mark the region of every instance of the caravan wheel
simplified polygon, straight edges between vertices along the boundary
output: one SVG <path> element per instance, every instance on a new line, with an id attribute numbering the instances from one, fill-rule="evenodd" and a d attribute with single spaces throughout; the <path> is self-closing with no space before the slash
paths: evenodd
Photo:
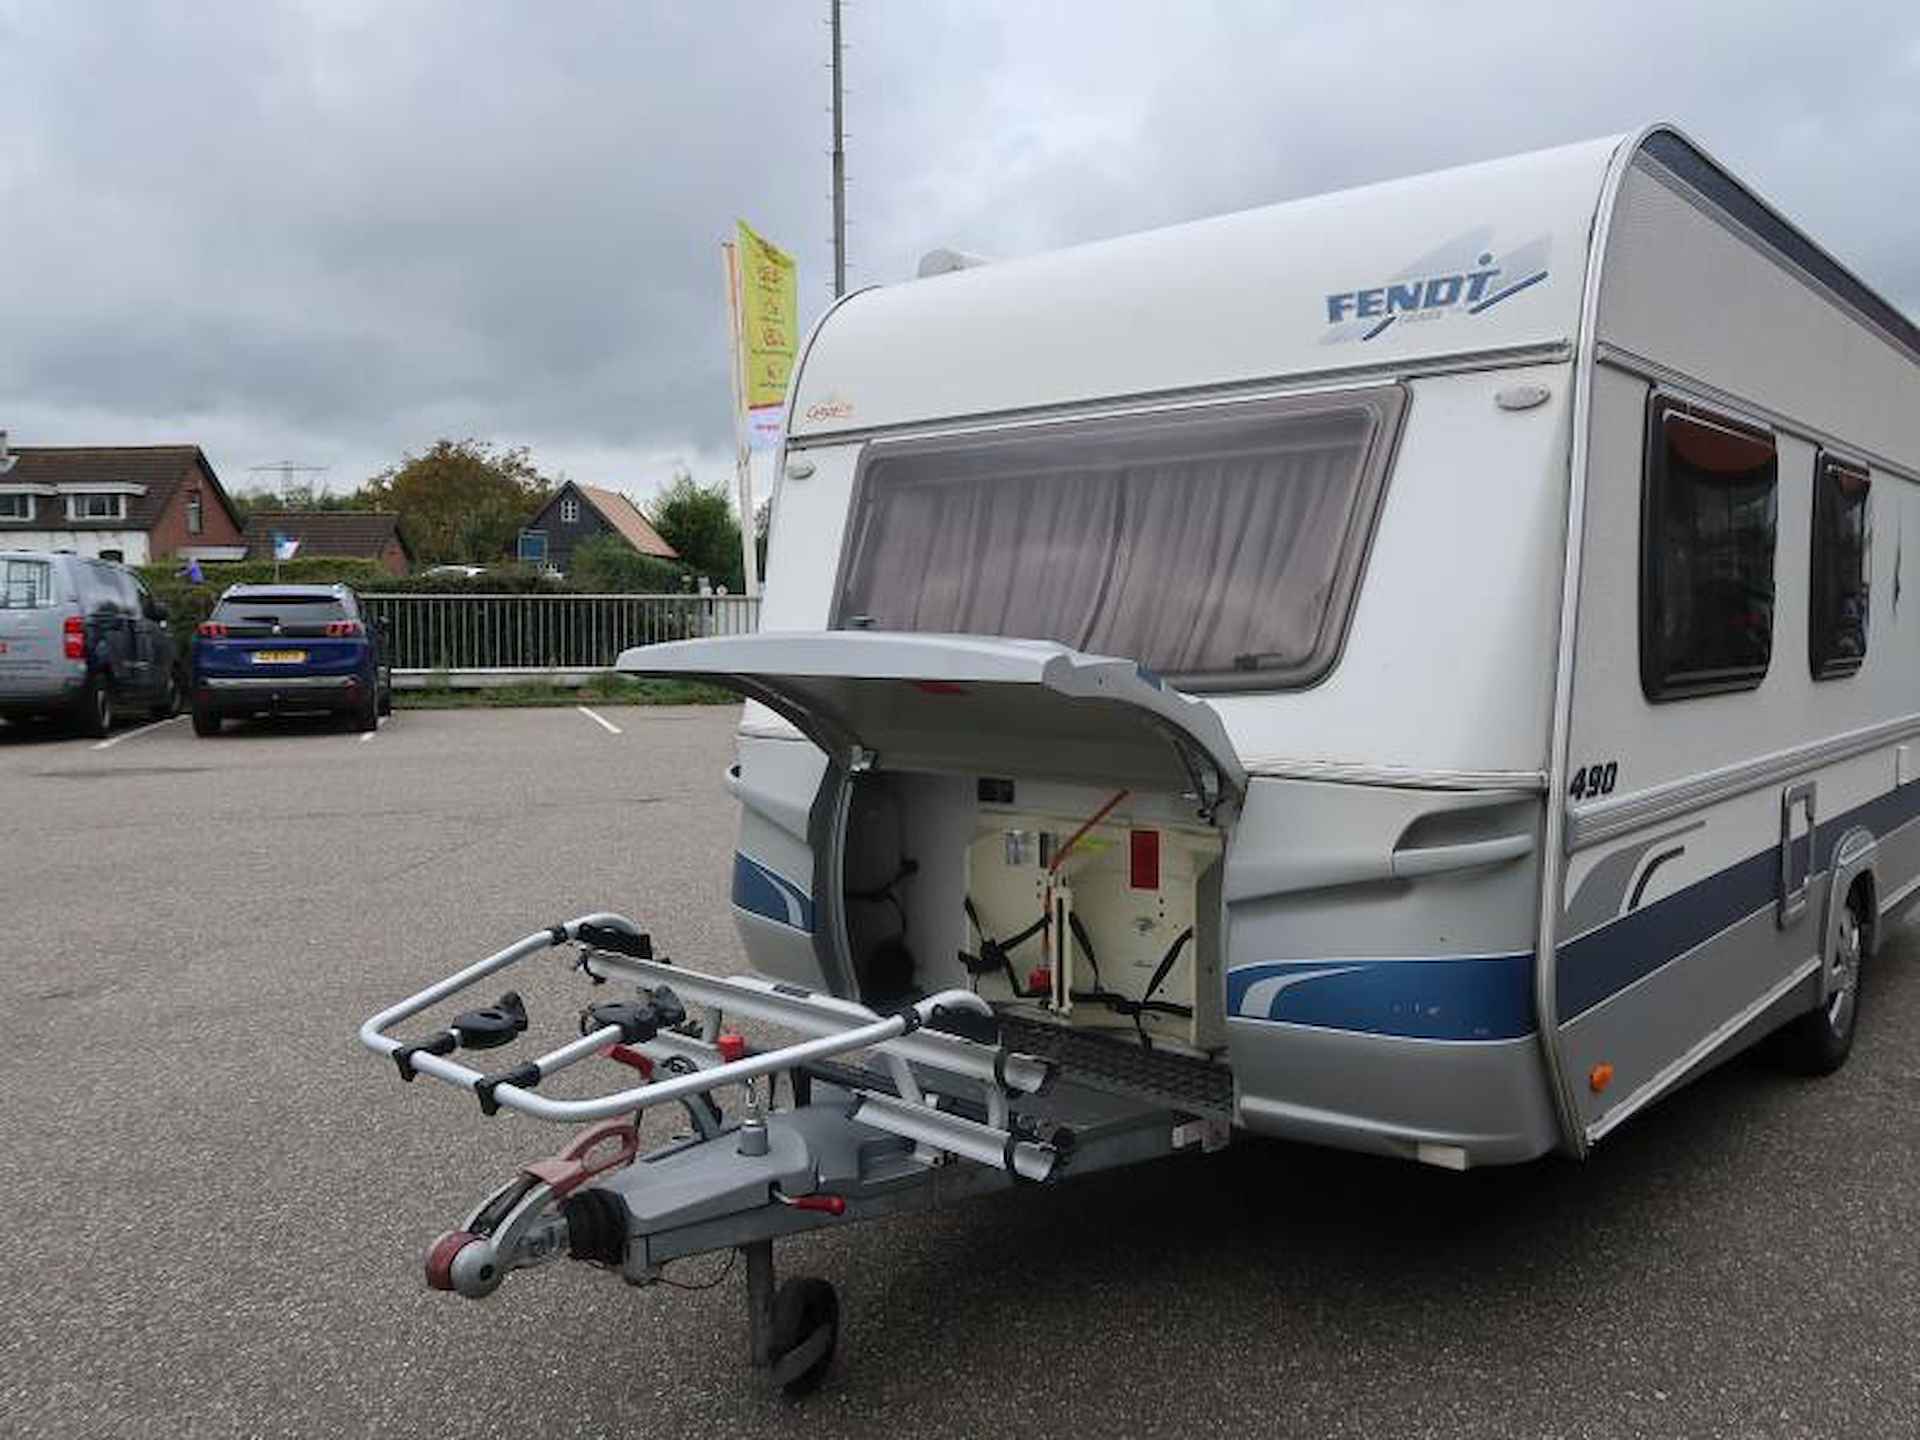
<path id="1" fill-rule="evenodd" d="M 1829 955 L 1825 959 L 1828 1000 L 1783 1028 L 1776 1037 L 1777 1056 L 1786 1068 L 1803 1075 L 1821 1076 L 1833 1073 L 1845 1063 L 1852 1047 L 1859 1013 L 1862 969 L 1870 920 L 1869 890 L 1864 882 L 1857 882 L 1849 891 Z"/>

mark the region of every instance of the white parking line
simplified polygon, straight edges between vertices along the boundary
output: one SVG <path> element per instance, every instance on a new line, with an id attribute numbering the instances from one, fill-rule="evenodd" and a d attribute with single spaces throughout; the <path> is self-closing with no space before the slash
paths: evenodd
<path id="1" fill-rule="evenodd" d="M 377 727 L 376 730 L 365 731 L 359 734 L 357 738 L 360 743 L 365 743 L 374 739 L 377 733 Z"/>
<path id="2" fill-rule="evenodd" d="M 621 729 L 588 707 L 580 704 L 576 709 L 612 734 L 619 735 L 623 733 Z"/>
<path id="3" fill-rule="evenodd" d="M 174 715 L 109 737 L 95 743 L 91 748 L 97 751 L 106 750 L 124 741 L 186 718 L 186 715 Z"/>

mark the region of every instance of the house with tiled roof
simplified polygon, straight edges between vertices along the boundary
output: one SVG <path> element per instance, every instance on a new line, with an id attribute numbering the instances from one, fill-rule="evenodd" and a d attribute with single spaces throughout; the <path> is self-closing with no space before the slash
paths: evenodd
<path id="1" fill-rule="evenodd" d="M 679 559 L 677 551 L 656 532 L 634 501 L 622 493 L 569 480 L 564 482 L 522 532 L 522 556 L 534 560 L 544 555 L 544 563 L 564 574 L 570 570 L 574 550 L 582 543 L 608 533 L 617 536 L 637 553 L 667 560 Z"/>
<path id="2" fill-rule="evenodd" d="M 245 554 L 240 519 L 205 454 L 196 444 L 148 446 L 33 446 L 13 448 L 6 453 L 14 463 L 0 474 L 0 548 L 64 550 L 139 564 L 168 559 L 233 560 Z"/>
<path id="3" fill-rule="evenodd" d="M 251 509 L 244 528 L 248 559 L 273 559 L 275 537 L 298 541 L 297 556 L 363 559 L 378 562 L 392 575 L 407 575 L 413 560 L 411 549 L 400 530 L 398 513 L 388 511 L 358 510 L 282 510 Z"/>

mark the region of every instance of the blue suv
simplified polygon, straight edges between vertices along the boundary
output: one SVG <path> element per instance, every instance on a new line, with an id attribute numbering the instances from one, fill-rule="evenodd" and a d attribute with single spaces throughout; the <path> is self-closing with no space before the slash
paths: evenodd
<path id="1" fill-rule="evenodd" d="M 391 673 L 377 628 L 365 620 L 356 594 L 345 585 L 258 585 L 233 585 L 223 593 L 210 618 L 197 627 L 192 656 L 191 707 L 195 734 L 215 736 L 226 718 L 263 713 L 332 712 L 343 717 L 354 731 L 371 731 L 391 708 Z"/>

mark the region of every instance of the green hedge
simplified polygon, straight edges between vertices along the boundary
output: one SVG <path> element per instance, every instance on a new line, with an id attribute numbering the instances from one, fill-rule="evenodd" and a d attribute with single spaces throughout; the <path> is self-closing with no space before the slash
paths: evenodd
<path id="1" fill-rule="evenodd" d="M 659 557 L 639 554 L 616 536 L 606 533 L 582 543 L 572 553 L 569 579 L 573 589 L 591 593 L 677 593 L 693 589 L 690 572 L 687 567 Z"/>

